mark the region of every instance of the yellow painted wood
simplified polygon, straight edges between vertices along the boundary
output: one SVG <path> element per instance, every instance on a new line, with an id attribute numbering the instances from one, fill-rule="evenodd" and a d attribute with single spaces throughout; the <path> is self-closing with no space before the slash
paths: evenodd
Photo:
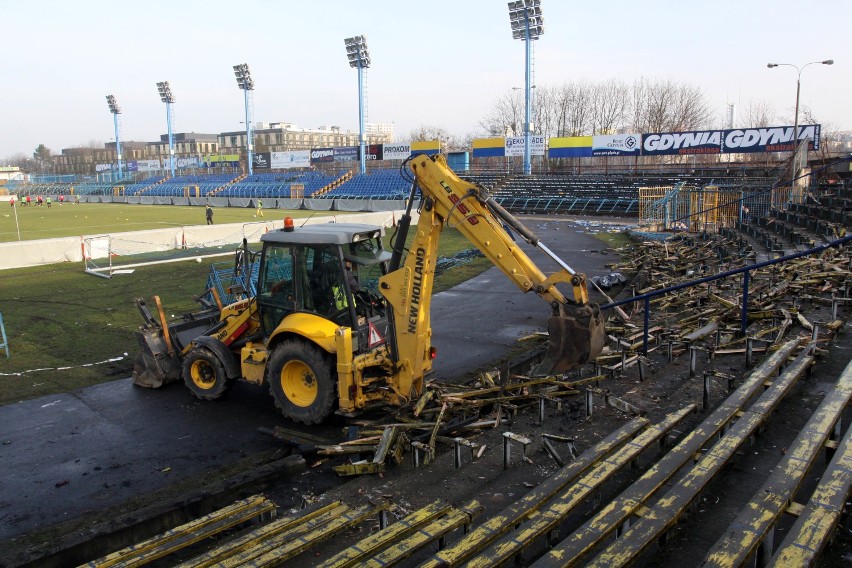
<path id="1" fill-rule="evenodd" d="M 222 544 L 180 565 L 180 568 L 204 568 L 214 565 L 227 558 L 233 556 L 258 545 L 262 541 L 284 533 L 306 527 L 315 526 L 319 523 L 326 522 L 337 514 L 344 512 L 349 508 L 338 500 L 316 509 L 297 515 L 281 518 L 260 527 L 238 538 Z"/>
<path id="2" fill-rule="evenodd" d="M 524 524 L 517 530 L 507 535 L 487 550 L 466 564 L 466 568 L 487 568 L 500 565 L 531 545 L 539 538 L 549 531 L 557 527 L 577 506 L 583 502 L 606 481 L 631 462 L 643 451 L 658 440 L 695 410 L 695 405 L 690 405 L 680 410 L 668 415 L 663 421 L 649 428 L 600 463 L 545 508 L 541 508 L 539 517 Z"/>
<path id="3" fill-rule="evenodd" d="M 443 568 L 457 566 L 508 531 L 514 526 L 536 512 L 540 507 L 575 479 L 626 442 L 642 428 L 647 426 L 649 420 L 642 418 L 635 418 L 560 470 L 554 475 L 511 505 L 488 519 L 467 535 L 422 564 L 421 568 Z"/>
<path id="4" fill-rule="evenodd" d="M 156 536 L 83 565 L 93 567 L 106 568 L 114 566 L 137 566 L 145 564 L 237 525 L 275 510 L 275 504 L 259 494 L 237 502 L 199 518 L 164 532 Z"/>
<path id="5" fill-rule="evenodd" d="M 451 509 L 450 505 L 436 502 L 411 513 L 383 530 L 360 541 L 354 545 L 342 551 L 320 564 L 315 568 L 348 568 L 363 560 L 368 556 L 396 541 L 404 538 L 422 526 L 432 521 L 437 517 L 446 513 Z"/>

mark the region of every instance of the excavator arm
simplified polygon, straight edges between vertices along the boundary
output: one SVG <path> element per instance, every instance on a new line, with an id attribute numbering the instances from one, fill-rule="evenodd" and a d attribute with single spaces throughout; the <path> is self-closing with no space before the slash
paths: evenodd
<path id="1" fill-rule="evenodd" d="M 404 265 L 401 260 L 407 224 L 404 216 L 396 242 L 390 272 L 381 280 L 380 289 L 393 308 L 395 341 L 392 356 L 398 363 L 398 385 L 402 392 L 421 392 L 423 375 L 431 368 L 431 332 L 429 312 L 438 242 L 444 226 L 454 227 L 468 239 L 523 292 L 534 292 L 551 306 L 551 315 L 548 321 L 550 349 L 536 371 L 538 375 L 565 372 L 597 356 L 605 341 L 603 318 L 597 306 L 589 303 L 585 276 L 573 270 L 553 253 L 529 230 L 496 202 L 485 189 L 460 179 L 447 165 L 443 156 L 417 155 L 408 164 L 422 195 L 419 220 Z M 505 227 L 509 227 L 554 260 L 561 268 L 547 276 L 515 242 Z M 571 289 L 572 297 L 568 298 L 556 285 Z"/>

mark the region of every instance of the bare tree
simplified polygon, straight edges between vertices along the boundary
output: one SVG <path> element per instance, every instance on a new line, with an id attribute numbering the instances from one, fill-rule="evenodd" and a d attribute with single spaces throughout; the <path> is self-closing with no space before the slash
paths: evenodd
<path id="1" fill-rule="evenodd" d="M 644 77 L 633 83 L 632 91 L 631 128 L 638 132 L 648 133 L 655 132 L 697 130 L 708 126 L 710 117 L 709 106 L 704 95 L 698 87 L 671 81 L 651 81 Z"/>
<path id="2" fill-rule="evenodd" d="M 767 127 L 773 125 L 777 119 L 773 116 L 777 116 L 774 109 L 770 106 L 768 102 L 764 100 L 750 100 L 740 114 L 741 119 L 739 122 L 750 127 Z"/>
<path id="3" fill-rule="evenodd" d="M 518 136 L 524 132 L 525 113 L 523 95 L 518 91 L 512 90 L 497 99 L 489 113 L 478 123 L 489 135 L 502 136 Z"/>
<path id="4" fill-rule="evenodd" d="M 615 79 L 609 79 L 593 86 L 591 97 L 591 129 L 594 134 L 614 134 L 618 128 L 622 126 L 626 117 L 629 100 L 629 86 L 622 81 Z"/>
<path id="5" fill-rule="evenodd" d="M 407 135 L 410 142 L 421 141 L 439 140 L 441 144 L 442 149 L 449 151 L 456 151 L 465 148 L 464 141 L 451 134 L 444 128 L 432 125 L 422 125 L 411 132 Z"/>
<path id="6" fill-rule="evenodd" d="M 591 89 L 589 84 L 584 82 L 573 82 L 565 84 L 559 89 L 555 102 L 557 106 L 558 130 L 558 136 L 578 136 L 591 134 Z"/>

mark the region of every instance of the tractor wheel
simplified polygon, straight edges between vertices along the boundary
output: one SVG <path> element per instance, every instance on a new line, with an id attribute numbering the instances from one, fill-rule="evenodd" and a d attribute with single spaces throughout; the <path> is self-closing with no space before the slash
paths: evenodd
<path id="1" fill-rule="evenodd" d="M 210 350 L 202 347 L 194 347 L 184 359 L 182 366 L 182 374 L 185 384 L 196 397 L 202 400 L 214 400 L 223 396 L 233 382 L 228 380 L 224 366 L 217 356 Z"/>
<path id="2" fill-rule="evenodd" d="M 287 340 L 280 343 L 274 350 L 267 365 L 266 378 L 276 405 L 286 418 L 306 424 L 319 424 L 332 413 L 337 397 L 336 379 L 333 375 L 334 364 L 330 357 L 319 348 L 299 340 Z"/>

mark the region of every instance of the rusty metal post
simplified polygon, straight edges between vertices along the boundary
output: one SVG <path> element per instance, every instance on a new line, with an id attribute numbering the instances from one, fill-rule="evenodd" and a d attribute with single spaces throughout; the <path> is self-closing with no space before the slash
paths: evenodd
<path id="1" fill-rule="evenodd" d="M 593 414 L 593 394 L 591 390 L 587 389 L 585 399 L 585 404 L 586 418 L 591 418 Z"/>
<path id="2" fill-rule="evenodd" d="M 745 335 L 748 321 L 748 299 L 749 291 L 750 271 L 745 271 L 743 274 L 743 289 L 740 332 L 743 337 Z"/>
<path id="3" fill-rule="evenodd" d="M 697 347 L 689 345 L 689 377 L 693 377 L 696 375 L 697 357 Z"/>

